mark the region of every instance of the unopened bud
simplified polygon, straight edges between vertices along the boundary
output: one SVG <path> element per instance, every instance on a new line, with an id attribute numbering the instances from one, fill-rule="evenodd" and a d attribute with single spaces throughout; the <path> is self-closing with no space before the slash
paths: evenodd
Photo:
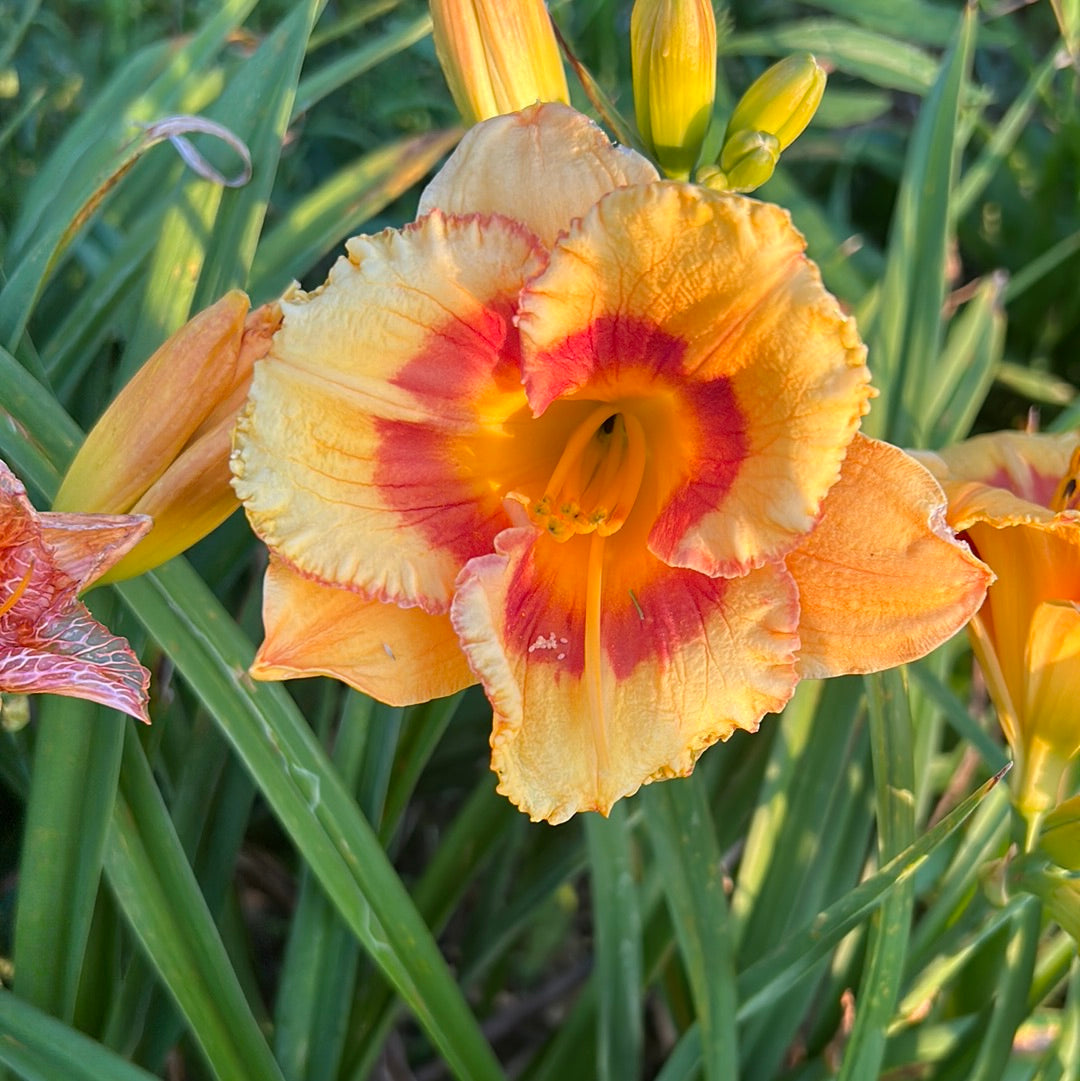
<path id="1" fill-rule="evenodd" d="M 825 71 L 809 52 L 788 57 L 769 68 L 749 87 L 736 106 L 728 124 L 725 143 L 737 133 L 748 131 L 763 132 L 775 136 L 781 153 L 802 133 L 815 113 L 823 97 L 826 81 Z"/>
<path id="2" fill-rule="evenodd" d="M 725 142 L 721 155 L 720 166 L 727 179 L 727 190 L 742 192 L 752 191 L 764 184 L 772 175 L 780 154 L 780 147 L 776 137 L 764 131 L 739 131 Z"/>
<path id="3" fill-rule="evenodd" d="M 515 0 L 511 4 L 494 0 L 431 0 L 430 6 L 437 55 L 454 100 L 465 122 L 470 125 L 497 115 L 511 113 L 535 103 L 554 101 L 569 103 L 569 93 L 559 49 L 544 0 Z"/>
<path id="4" fill-rule="evenodd" d="M 101 581 L 121 580 L 157 566 L 188 548 L 216 527 L 239 505 L 230 485 L 229 444 L 235 416 L 249 388 L 254 361 L 265 355 L 282 316 L 276 303 L 250 312 L 247 295 L 234 290 L 176 331 L 127 383 L 92 429 L 64 478 L 54 503 L 54 510 L 118 514 L 151 514 L 155 525 L 142 544 L 113 567 Z"/>
<path id="5" fill-rule="evenodd" d="M 715 15 L 710 0 L 636 0 L 631 15 L 631 56 L 636 121 L 643 140 L 667 176 L 687 180 L 697 160 L 712 116 L 715 93 L 717 52 Z"/>

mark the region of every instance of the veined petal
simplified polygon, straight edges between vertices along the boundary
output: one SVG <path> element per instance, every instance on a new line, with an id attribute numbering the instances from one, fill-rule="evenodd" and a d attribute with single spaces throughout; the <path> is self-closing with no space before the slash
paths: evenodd
<path id="1" fill-rule="evenodd" d="M 42 538 L 51 551 L 57 567 L 75 582 L 77 591 L 82 591 L 102 577 L 149 533 L 153 524 L 151 518 L 145 515 L 94 515 L 54 512 L 43 512 L 38 515 Z"/>
<path id="2" fill-rule="evenodd" d="M 149 673 L 139 665 L 126 642 L 95 621 L 76 597 L 77 590 L 95 578 L 149 529 L 149 519 L 115 516 L 38 513 L 27 498 L 23 484 L 0 462 L 0 691 L 16 694 L 48 692 L 87 699 L 126 712 L 146 722 Z"/>
<path id="3" fill-rule="evenodd" d="M 92 617 L 81 603 L 75 602 L 34 628 L 33 633 L 22 637 L 10 648 L 5 648 L 0 657 L 0 690 L 12 694 L 49 693 L 81 698 L 125 712 L 149 724 L 147 711 L 149 672 L 140 665 L 125 640 L 112 634 Z"/>
<path id="4" fill-rule="evenodd" d="M 578 537 L 561 545 L 530 528 L 507 530 L 496 539 L 496 554 L 471 559 L 459 579 L 450 618 L 493 706 L 492 767 L 500 777 L 499 790 L 533 818 L 557 823 L 584 809 L 607 813 L 614 802 L 652 780 L 688 774 L 704 748 L 740 729 L 754 731 L 764 713 L 780 709 L 794 691 L 797 605 L 793 583 L 782 566 L 773 564 L 738 579 L 717 579 L 686 570 L 668 568 L 646 553 L 639 562 L 605 558 L 603 537 Z"/>
<path id="5" fill-rule="evenodd" d="M 235 486 L 257 534 L 303 574 L 383 599 L 437 611 L 448 607 L 453 579 L 468 558 L 486 550 L 507 521 L 502 506 L 505 420 L 525 411 L 512 320 L 516 296 L 524 279 L 538 269 L 544 257 L 534 237 L 518 225 L 499 218 L 447 218 L 436 212 L 404 230 L 351 240 L 324 287 L 311 295 L 296 291 L 281 302 L 285 318 L 268 358 L 257 365 L 249 401 L 238 422 L 233 459 Z"/>
<path id="6" fill-rule="evenodd" d="M 550 247 L 557 237 L 606 193 L 624 185 L 647 183 L 659 177 L 652 164 L 632 150 L 615 147 L 591 120 L 560 103 L 541 103 L 510 115 L 495 117 L 472 127 L 420 198 L 419 214 L 438 208 L 447 214 L 498 213 L 522 223 Z"/>
<path id="7" fill-rule="evenodd" d="M 263 617 L 266 636 L 250 672 L 258 680 L 277 680 L 319 675 L 334 677 L 381 701 L 396 706 L 411 705 L 455 693 L 475 682 L 446 614 L 433 615 L 416 608 L 404 609 L 302 576 L 281 559 L 271 556 L 264 583 Z"/>
<path id="8" fill-rule="evenodd" d="M 913 459 L 895 447 L 856 434 L 843 464 L 840 479 L 826 497 L 818 524 L 785 560 L 798 585 L 800 601 L 800 676 L 812 678 L 877 671 L 919 658 L 961 629 L 980 607 L 992 574 L 944 524 L 944 495 L 932 476 Z"/>
<path id="9" fill-rule="evenodd" d="M 554 249 L 548 269 L 524 289 L 519 316 L 526 392 L 535 414 L 542 414 L 554 400 L 571 395 L 601 400 L 634 399 L 652 403 L 662 416 L 663 437 L 648 439 L 665 489 L 649 548 L 667 563 L 715 575 L 733 576 L 786 554 L 813 525 L 871 395 L 863 345 L 803 253 L 804 242 L 781 209 L 744 198 L 663 181 L 616 191 L 605 197 Z"/>

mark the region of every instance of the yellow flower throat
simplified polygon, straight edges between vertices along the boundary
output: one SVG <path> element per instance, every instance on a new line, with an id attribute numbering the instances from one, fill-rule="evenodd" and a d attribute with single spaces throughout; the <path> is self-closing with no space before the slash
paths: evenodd
<path id="1" fill-rule="evenodd" d="M 633 507 L 642 483 L 646 459 L 645 435 L 640 421 L 630 413 L 619 411 L 610 404 L 601 404 L 591 411 L 572 433 L 546 487 L 543 497 L 529 509 L 534 521 L 557 541 L 563 542 L 576 535 L 595 532 L 600 537 L 610 536 L 622 528 Z"/>

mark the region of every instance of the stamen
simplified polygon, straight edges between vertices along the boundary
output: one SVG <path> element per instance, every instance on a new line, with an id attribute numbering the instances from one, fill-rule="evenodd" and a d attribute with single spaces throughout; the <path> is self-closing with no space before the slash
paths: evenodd
<path id="1" fill-rule="evenodd" d="M 579 466 L 582 454 L 598 430 L 614 412 L 609 405 L 601 405 L 592 411 L 583 423 L 577 427 L 566 445 L 546 488 L 545 498 L 551 498 L 555 506 L 572 467 Z"/>
<path id="2" fill-rule="evenodd" d="M 643 479 L 647 455 L 644 429 L 638 419 L 610 404 L 600 404 L 574 430 L 566 444 L 541 499 L 529 509 L 534 520 L 558 541 L 564 541 L 575 535 L 596 531 L 608 537 L 622 528 L 634 505 Z"/>
<path id="3" fill-rule="evenodd" d="M 3 616 L 13 608 L 27 588 L 35 565 L 35 560 L 31 557 L 27 568 L 22 578 L 17 584 L 11 596 L 0 605 L 0 617 Z"/>
<path id="4" fill-rule="evenodd" d="M 1058 512 L 1066 510 L 1075 510 L 1080 509 L 1080 486 L 1080 446 L 1073 453 L 1066 473 L 1057 488 L 1049 508 Z"/>

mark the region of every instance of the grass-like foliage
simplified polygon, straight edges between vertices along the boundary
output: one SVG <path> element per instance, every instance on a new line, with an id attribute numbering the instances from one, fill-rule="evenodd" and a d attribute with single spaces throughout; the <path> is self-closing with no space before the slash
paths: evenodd
<path id="1" fill-rule="evenodd" d="M 556 1081 L 902 1079 L 1042 1081 L 1080 1077 L 1080 976 L 1075 943 L 1038 898 L 1016 888 L 1005 857 L 1022 834 L 999 774 L 1008 756 L 963 635 L 905 670 L 802 685 L 785 712 L 705 753 L 692 777 L 647 787 L 603 818 L 583 814 L 564 826 L 532 825 L 496 793 L 487 758 L 491 710 L 477 689 L 423 706 L 390 709 L 327 679 L 255 684 L 246 673 L 260 637 L 260 586 L 266 555 L 239 513 L 180 559 L 86 598 L 94 616 L 128 639 L 152 674 L 152 726 L 74 698 L 5 702 L 0 747 L 0 1075 L 30 1081 L 363 1081 L 367 1078 Z M 426 5 L 414 0 L 223 0 L 222 4 L 0 0 L 0 454 L 46 510 L 85 432 L 144 360 L 192 314 L 235 287 L 263 304 L 295 280 L 316 287 L 347 237 L 410 221 L 420 187 L 462 134 L 436 59 Z M 1076 3 L 827 0 L 739 2 L 721 12 L 719 100 L 725 111 L 772 59 L 810 49 L 831 74 L 818 116 L 757 196 L 789 207 L 829 288 L 857 318 L 879 394 L 865 430 L 904 446 L 935 449 L 975 431 L 1022 426 L 1033 404 L 1044 428 L 1073 428 L 1080 417 L 1080 18 Z M 630 118 L 629 2 L 568 0 L 551 6 L 562 34 L 615 111 Z M 155 124 L 194 113 L 220 124 L 250 153 L 250 179 L 231 188 L 194 170 Z M 188 144 L 227 180 L 245 169 L 235 144 L 195 131 Z M 724 126 L 717 120 L 705 146 L 715 158 Z M 593 110 L 571 75 L 575 105 Z"/>

